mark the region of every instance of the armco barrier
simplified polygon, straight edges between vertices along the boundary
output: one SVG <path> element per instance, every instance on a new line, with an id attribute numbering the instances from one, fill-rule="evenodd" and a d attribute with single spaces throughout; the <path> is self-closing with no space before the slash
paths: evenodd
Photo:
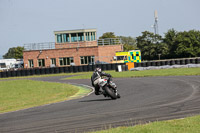
<path id="1" fill-rule="evenodd" d="M 195 64 L 195 59 L 190 59 L 190 64 Z"/>

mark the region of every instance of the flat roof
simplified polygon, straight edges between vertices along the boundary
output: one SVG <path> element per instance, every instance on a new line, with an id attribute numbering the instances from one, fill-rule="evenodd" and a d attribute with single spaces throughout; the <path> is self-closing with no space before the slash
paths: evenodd
<path id="1" fill-rule="evenodd" d="M 89 32 L 95 32 L 98 30 L 94 29 L 78 29 L 74 30 L 64 30 L 58 31 L 54 31 L 54 34 L 58 34 L 69 33 L 76 33 Z"/>

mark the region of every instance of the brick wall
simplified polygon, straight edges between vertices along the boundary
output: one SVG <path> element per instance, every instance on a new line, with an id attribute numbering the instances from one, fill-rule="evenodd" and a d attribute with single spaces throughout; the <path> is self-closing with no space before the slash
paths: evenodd
<path id="1" fill-rule="evenodd" d="M 33 59 L 34 67 L 38 67 L 38 59 L 45 59 L 45 67 L 50 67 L 50 59 L 52 58 L 56 58 L 56 66 L 59 66 L 59 58 L 62 57 L 73 57 L 75 65 L 81 65 L 80 60 L 80 56 L 95 56 L 95 58 L 101 56 L 103 56 L 102 57 L 100 61 L 109 62 L 111 62 L 116 51 L 122 51 L 122 45 L 107 45 L 105 46 L 96 46 L 88 47 L 70 48 L 56 49 L 42 50 L 24 51 L 23 53 L 24 63 L 24 67 L 27 68 L 28 68 L 28 60 Z"/>

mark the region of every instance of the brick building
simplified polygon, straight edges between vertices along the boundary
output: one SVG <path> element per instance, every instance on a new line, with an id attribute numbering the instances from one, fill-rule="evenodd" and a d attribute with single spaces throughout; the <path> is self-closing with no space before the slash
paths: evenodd
<path id="1" fill-rule="evenodd" d="M 59 67 L 73 65 L 81 65 L 94 64 L 98 62 L 104 62 L 111 63 L 113 60 L 113 56 L 115 56 L 115 52 L 119 51 L 123 51 L 123 46 L 121 43 L 120 39 L 117 38 L 113 39 L 105 39 L 97 40 L 96 33 L 96 29 L 83 29 L 79 30 L 74 30 L 56 31 L 54 32 L 55 38 L 55 43 L 51 43 L 29 44 L 25 44 L 25 49 L 23 53 L 24 65 L 25 68 L 44 67 L 52 67 L 56 66 Z"/>

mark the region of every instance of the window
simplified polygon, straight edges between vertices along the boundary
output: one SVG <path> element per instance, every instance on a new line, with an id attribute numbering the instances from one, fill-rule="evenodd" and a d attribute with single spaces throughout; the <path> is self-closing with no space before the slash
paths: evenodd
<path id="1" fill-rule="evenodd" d="M 51 67 L 55 67 L 56 65 L 56 58 L 51 58 Z"/>
<path id="2" fill-rule="evenodd" d="M 91 32 L 91 41 L 95 40 L 95 32 Z"/>
<path id="3" fill-rule="evenodd" d="M 62 43 L 62 34 L 57 34 L 57 43 Z"/>
<path id="4" fill-rule="evenodd" d="M 90 41 L 90 33 L 88 31 L 86 34 L 86 41 Z"/>
<path id="5" fill-rule="evenodd" d="M 33 60 L 28 60 L 28 64 L 29 68 L 33 68 L 34 67 Z"/>
<path id="6" fill-rule="evenodd" d="M 77 42 L 77 35 L 78 34 L 75 33 L 71 34 L 71 42 Z"/>
<path id="7" fill-rule="evenodd" d="M 44 67 L 45 65 L 45 60 L 43 59 L 38 59 L 38 66 L 40 67 Z"/>
<path id="8" fill-rule="evenodd" d="M 81 56 L 80 59 L 81 64 L 94 64 L 94 56 Z"/>
<path id="9" fill-rule="evenodd" d="M 74 63 L 73 57 L 66 57 L 62 58 L 59 58 L 59 60 L 60 66 L 71 65 L 73 63 Z"/>
<path id="10" fill-rule="evenodd" d="M 78 41 L 84 41 L 84 34 L 82 33 L 78 33 Z"/>
<path id="11" fill-rule="evenodd" d="M 69 42 L 70 41 L 69 38 L 69 34 L 63 34 L 64 40 L 64 42 Z"/>
<path id="12" fill-rule="evenodd" d="M 127 60 L 127 56 L 116 56 L 117 58 L 115 59 L 120 60 Z"/>

